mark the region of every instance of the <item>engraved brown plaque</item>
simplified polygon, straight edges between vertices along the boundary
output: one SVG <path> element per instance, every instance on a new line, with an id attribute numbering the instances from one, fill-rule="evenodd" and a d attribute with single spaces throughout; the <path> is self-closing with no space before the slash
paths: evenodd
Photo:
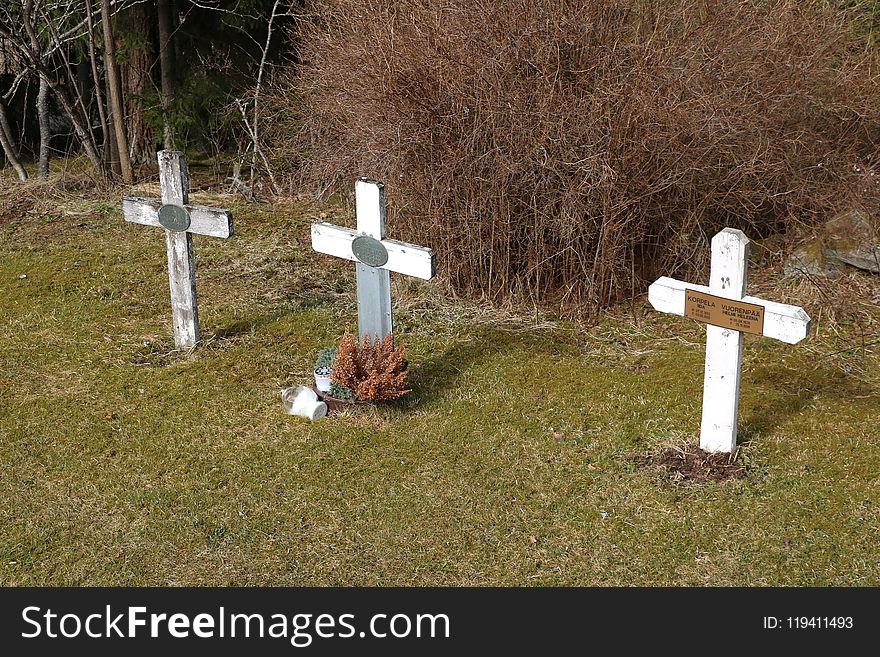
<path id="1" fill-rule="evenodd" d="M 684 315 L 698 321 L 742 332 L 759 335 L 763 335 L 764 313 L 764 306 L 730 299 L 692 290 L 686 288 Z"/>

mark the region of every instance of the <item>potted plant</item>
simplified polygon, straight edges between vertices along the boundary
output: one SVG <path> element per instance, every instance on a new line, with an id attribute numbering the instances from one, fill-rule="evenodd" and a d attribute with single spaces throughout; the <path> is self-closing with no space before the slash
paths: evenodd
<path id="1" fill-rule="evenodd" d="M 411 391 L 407 387 L 408 366 L 405 357 L 405 347 L 401 344 L 395 346 L 393 335 L 388 335 L 383 339 L 374 341 L 367 337 L 359 344 L 353 335 L 346 334 L 341 339 L 336 349 L 331 371 L 331 378 L 328 391 L 319 393 L 331 411 L 343 410 L 349 404 L 392 400 L 400 397 Z"/>
<path id="2" fill-rule="evenodd" d="M 320 393 L 325 393 L 330 391 L 331 387 L 331 375 L 337 351 L 335 347 L 329 347 L 321 350 L 315 362 L 314 368 L 315 386 Z"/>

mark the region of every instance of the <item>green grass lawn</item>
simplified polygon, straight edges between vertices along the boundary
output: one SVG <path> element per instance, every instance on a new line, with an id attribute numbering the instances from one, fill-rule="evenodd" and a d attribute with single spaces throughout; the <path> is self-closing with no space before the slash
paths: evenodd
<path id="1" fill-rule="evenodd" d="M 233 205 L 237 234 L 228 241 L 195 237 L 203 344 L 190 355 L 172 350 L 164 240 L 159 229 L 123 224 L 117 202 L 65 201 L 56 212 L 32 210 L 0 221 L 0 584 L 17 585 L 880 585 L 880 434 L 880 363 L 875 342 L 880 315 L 869 299 L 855 312 L 834 312 L 808 304 L 819 334 L 796 346 L 746 337 L 740 421 L 746 479 L 699 484 L 673 481 L 656 469 L 637 466 L 638 455 L 697 440 L 702 386 L 703 328 L 687 319 L 658 315 L 641 303 L 609 314 L 593 327 L 561 322 L 444 298 L 440 282 L 426 284 L 395 277 L 396 327 L 414 365 L 412 394 L 399 402 L 312 423 L 282 414 L 280 388 L 308 381 L 316 352 L 356 325 L 353 266 L 311 253 L 308 208 Z M 765 295 L 792 303 L 804 286 L 774 279 Z M 876 291 L 877 285 L 853 273 L 850 285 Z M 197 197 L 197 202 L 231 203 L 231 198 Z"/>

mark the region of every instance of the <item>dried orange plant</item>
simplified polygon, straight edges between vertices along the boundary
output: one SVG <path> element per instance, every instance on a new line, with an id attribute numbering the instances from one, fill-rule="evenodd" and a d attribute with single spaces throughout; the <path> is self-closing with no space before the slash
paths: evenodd
<path id="1" fill-rule="evenodd" d="M 399 398 L 410 391 L 407 387 L 407 365 L 405 359 L 405 346 L 399 345 L 395 348 L 393 334 L 387 335 L 384 339 L 373 342 L 367 335 L 359 346 L 353 335 L 347 334 L 341 338 L 338 348 L 332 376 L 332 382 L 353 392 L 358 399 L 370 401 L 381 401 Z"/>

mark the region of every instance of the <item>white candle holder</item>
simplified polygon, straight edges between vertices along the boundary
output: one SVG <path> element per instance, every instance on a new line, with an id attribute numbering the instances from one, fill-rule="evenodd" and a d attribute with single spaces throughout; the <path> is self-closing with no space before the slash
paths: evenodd
<path id="1" fill-rule="evenodd" d="M 322 418 L 327 414 L 327 406 L 323 401 L 319 401 L 316 392 L 310 388 L 303 386 L 285 388 L 281 394 L 284 408 L 287 413 L 291 415 L 296 415 L 307 418 L 312 421 Z"/>

